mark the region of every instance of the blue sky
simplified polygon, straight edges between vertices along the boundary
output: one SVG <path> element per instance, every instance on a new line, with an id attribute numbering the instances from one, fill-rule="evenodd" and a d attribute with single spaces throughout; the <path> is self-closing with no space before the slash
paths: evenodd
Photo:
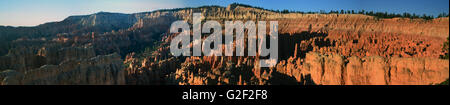
<path id="1" fill-rule="evenodd" d="M 436 15 L 443 12 L 448 13 L 449 11 L 449 0 L 0 0 L 0 25 L 23 26 L 32 26 L 54 21 L 60 21 L 69 16 L 74 15 L 81 15 L 90 14 L 102 11 L 110 12 L 131 13 L 151 11 L 156 9 L 171 8 L 194 7 L 206 5 L 215 5 L 226 6 L 229 4 L 236 2 L 261 7 L 268 9 L 281 10 L 285 9 L 289 10 L 306 11 L 318 11 L 323 10 L 327 11 L 334 10 L 362 10 L 360 9 L 384 12 L 402 13 L 405 12 L 420 14 Z"/>

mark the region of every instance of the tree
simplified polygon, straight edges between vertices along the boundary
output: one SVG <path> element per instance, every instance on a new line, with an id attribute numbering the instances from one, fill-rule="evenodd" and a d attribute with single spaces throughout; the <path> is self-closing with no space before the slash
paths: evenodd
<path id="1" fill-rule="evenodd" d="M 332 10 L 328 13 L 332 14 L 334 13 L 338 14 L 338 11 L 334 11 Z"/>
<path id="2" fill-rule="evenodd" d="M 284 9 L 286 10 L 281 11 L 281 13 L 289 13 L 289 10 L 288 10 Z"/>
<path id="3" fill-rule="evenodd" d="M 366 15 L 374 15 L 374 13 L 375 12 L 371 11 Z"/>
<path id="4" fill-rule="evenodd" d="M 320 10 L 320 14 L 325 14 L 327 13 L 323 10 Z"/>
<path id="5" fill-rule="evenodd" d="M 444 17 L 448 17 L 450 16 L 446 13 L 441 13 L 436 17 L 439 18 Z"/>
<path id="6" fill-rule="evenodd" d="M 447 79 L 447 80 L 439 84 L 436 85 L 449 85 L 449 79 Z"/>
<path id="7" fill-rule="evenodd" d="M 442 57 L 440 58 L 445 59 L 449 59 L 449 43 L 450 37 L 448 37 L 446 43 L 445 41 L 443 45 L 443 49 L 442 49 L 444 53 L 445 51 L 445 54 L 440 56 Z"/>
<path id="8" fill-rule="evenodd" d="M 358 13 L 361 14 L 365 14 L 365 10 L 362 10 Z"/>
<path id="9" fill-rule="evenodd" d="M 404 12 L 402 17 L 411 18 L 411 14 L 405 12 L 405 14 Z"/>

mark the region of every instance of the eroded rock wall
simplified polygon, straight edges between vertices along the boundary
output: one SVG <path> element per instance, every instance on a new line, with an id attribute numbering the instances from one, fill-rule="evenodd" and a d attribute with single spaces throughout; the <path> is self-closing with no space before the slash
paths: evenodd
<path id="1" fill-rule="evenodd" d="M 13 70 L 7 70 L 0 73 L 0 79 L 1 85 L 125 85 L 125 77 L 126 71 L 123 70 L 122 63 L 119 54 L 111 54 L 109 55 L 102 55 L 87 59 L 75 60 L 68 60 L 63 62 L 58 65 L 45 65 L 35 69 L 29 70 L 23 73 Z"/>
<path id="2" fill-rule="evenodd" d="M 354 56 L 348 58 L 338 55 L 323 55 L 311 52 L 306 54 L 304 61 L 295 58 L 291 58 L 285 64 L 285 62 L 278 64 L 276 68 L 272 68 L 276 70 L 276 71 L 287 75 L 296 78 L 298 82 L 308 81 L 312 81 L 316 84 L 325 85 L 426 85 L 437 84 L 442 82 L 449 78 L 449 60 L 438 59 L 434 58 L 400 58 L 396 57 L 387 59 L 379 56 L 368 56 L 361 58 Z"/>

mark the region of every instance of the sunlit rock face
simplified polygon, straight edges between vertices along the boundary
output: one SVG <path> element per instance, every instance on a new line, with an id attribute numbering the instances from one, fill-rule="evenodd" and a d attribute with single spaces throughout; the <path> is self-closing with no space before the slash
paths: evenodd
<path id="1" fill-rule="evenodd" d="M 315 84 L 328 85 L 424 85 L 437 84 L 448 79 L 449 66 L 448 65 L 448 60 L 444 60 L 435 58 L 400 58 L 396 57 L 390 58 L 386 58 L 379 56 L 368 56 L 361 58 L 353 56 L 348 58 L 344 58 L 338 55 L 323 55 L 316 53 L 308 53 L 303 62 L 298 57 L 296 61 L 295 58 L 290 58 L 287 63 L 280 63 L 278 67 L 274 69 L 279 72 L 295 78 L 300 82 L 309 81 Z"/>
<path id="2" fill-rule="evenodd" d="M 35 27 L 6 27 L 0 26 L 0 85 L 24 84 L 30 85 L 76 84 L 133 85 L 426 85 L 439 83 L 447 79 L 449 70 L 448 60 L 439 59 L 440 54 L 449 53 L 442 50 L 442 46 L 449 34 L 449 17 L 428 20 L 400 18 L 384 19 L 358 14 L 318 14 L 280 13 L 268 10 L 242 5 L 234 4 L 227 7 L 209 6 L 197 8 L 174 9 L 128 14 L 100 12 L 95 14 L 78 16 L 71 16 L 62 21 L 43 24 Z M 275 67 L 267 68 L 259 67 L 259 56 L 226 57 L 208 56 L 199 56 L 175 57 L 171 55 L 169 45 L 171 41 L 177 34 L 170 34 L 169 29 L 172 22 L 179 20 L 185 20 L 192 26 L 192 13 L 201 13 L 205 20 L 215 20 L 222 24 L 226 21 L 234 20 L 247 21 L 278 21 L 279 45 L 278 63 Z M 209 35 L 204 34 L 203 39 Z"/>

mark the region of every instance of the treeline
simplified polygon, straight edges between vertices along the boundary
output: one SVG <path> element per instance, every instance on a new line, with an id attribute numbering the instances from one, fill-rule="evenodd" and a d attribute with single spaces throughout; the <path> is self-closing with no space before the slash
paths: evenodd
<path id="1" fill-rule="evenodd" d="M 275 10 L 275 12 L 284 13 L 293 13 L 312 14 L 362 14 L 372 16 L 374 16 L 378 18 L 397 18 L 395 17 L 406 18 L 414 19 L 421 18 L 426 20 L 435 19 L 433 18 L 449 17 L 449 14 L 445 13 L 441 13 L 436 17 L 432 15 L 425 15 L 427 14 L 420 15 L 413 13 L 414 14 L 408 13 L 400 13 L 402 14 L 395 13 L 381 12 L 367 11 L 363 10 L 359 11 L 351 10 L 344 10 L 336 11 L 332 10 L 328 12 L 322 10 L 319 12 L 312 12 L 294 11 L 285 10 L 279 11 L 280 10 Z"/>
<path id="2" fill-rule="evenodd" d="M 362 10 L 358 11 L 352 10 L 332 10 L 327 12 L 327 11 L 322 10 L 318 12 L 306 12 L 300 11 L 282 10 L 275 10 L 265 9 L 261 7 L 259 7 L 243 4 L 238 3 L 229 4 L 232 6 L 238 6 L 254 8 L 264 10 L 269 11 L 286 14 L 287 13 L 293 13 L 312 14 L 362 14 L 376 17 L 377 18 L 404 18 L 417 19 L 421 18 L 422 19 L 429 20 L 437 18 L 445 17 L 449 17 L 449 14 L 447 13 L 441 13 L 437 16 L 422 14 L 423 15 L 412 13 L 414 14 L 408 13 L 394 13 L 382 12 L 378 12 Z M 211 6 L 191 7 L 181 8 L 165 9 L 156 10 L 161 12 L 166 11 L 177 11 L 185 9 L 189 9 L 208 8 L 212 8 L 216 7 L 219 8 L 222 6 L 213 5 L 209 5 Z"/>
<path id="3" fill-rule="evenodd" d="M 279 10 L 270 10 L 259 7 L 252 6 L 244 4 L 234 3 L 230 5 L 237 5 L 245 7 L 249 7 L 254 8 L 266 10 L 274 12 L 283 13 L 293 13 L 312 14 L 353 14 L 362 14 L 372 16 L 379 18 L 397 18 L 395 17 L 403 18 L 407 18 L 414 19 L 421 18 L 426 20 L 430 20 L 435 18 L 448 17 L 449 17 L 449 14 L 445 13 L 441 13 L 436 17 L 432 15 L 428 15 L 424 14 L 423 15 L 412 13 L 414 14 L 408 13 L 403 13 L 399 14 L 397 13 L 379 12 L 370 11 L 362 10 L 358 11 L 352 10 L 332 10 L 327 12 L 323 10 L 322 10 L 318 12 L 305 12 L 301 11 Z"/>

